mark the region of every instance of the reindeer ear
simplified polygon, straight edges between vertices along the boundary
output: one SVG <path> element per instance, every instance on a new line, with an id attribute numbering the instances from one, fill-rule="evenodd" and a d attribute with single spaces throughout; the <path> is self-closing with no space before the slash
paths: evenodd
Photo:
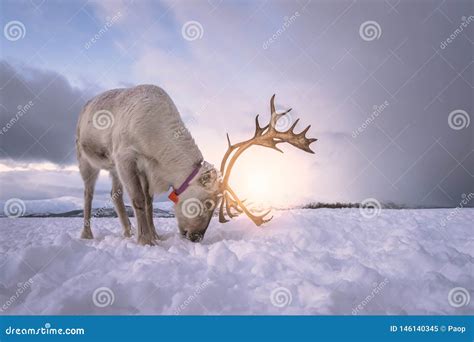
<path id="1" fill-rule="evenodd" d="M 199 184 L 204 187 L 206 188 L 210 188 L 214 186 L 217 179 L 217 171 L 214 169 L 209 169 L 211 170 L 206 170 L 206 171 L 202 173 L 198 180 Z"/>

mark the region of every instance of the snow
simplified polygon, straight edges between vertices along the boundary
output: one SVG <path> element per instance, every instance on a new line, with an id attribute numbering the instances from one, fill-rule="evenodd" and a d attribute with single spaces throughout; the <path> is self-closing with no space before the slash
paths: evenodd
<path id="1" fill-rule="evenodd" d="M 138 246 L 133 238 L 122 238 L 118 218 L 101 218 L 93 221 L 94 240 L 80 240 L 81 218 L 0 218 L 0 308 L 3 314 L 345 314 L 473 314 L 473 301 L 459 308 L 449 304 L 448 295 L 453 288 L 462 287 L 474 294 L 473 263 L 474 241 L 472 233 L 474 209 L 459 209 L 454 216 L 451 209 L 415 210 L 382 210 L 379 216 L 370 219 L 362 216 L 358 209 L 332 209 L 275 211 L 273 220 L 264 228 L 257 228 L 244 216 L 222 226 L 214 217 L 202 243 L 195 244 L 178 236 L 175 218 L 155 218 L 155 224 L 163 239 L 158 246 Z"/>

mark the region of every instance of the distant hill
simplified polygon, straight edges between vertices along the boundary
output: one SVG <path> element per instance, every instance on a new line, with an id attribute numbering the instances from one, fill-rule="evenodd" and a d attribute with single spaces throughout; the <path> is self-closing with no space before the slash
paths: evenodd
<path id="1" fill-rule="evenodd" d="M 21 217 L 34 218 L 59 217 L 83 217 L 83 210 L 79 209 L 65 212 L 57 213 L 40 213 L 28 214 Z M 113 218 L 118 217 L 114 208 L 93 208 L 92 211 L 92 217 L 99 218 Z M 174 213 L 164 210 L 158 208 L 154 208 L 153 212 L 155 217 L 159 217 L 168 218 L 174 217 Z M 126 205 L 126 212 L 129 217 L 134 217 L 134 212 L 132 207 Z"/>
<path id="2" fill-rule="evenodd" d="M 318 202 L 311 202 L 300 207 L 300 208 L 305 209 L 312 209 L 329 208 L 333 209 L 346 208 L 360 208 L 362 203 L 338 202 L 334 203 Z M 380 203 L 382 209 L 440 209 L 446 207 L 437 206 L 439 207 L 431 206 L 409 206 L 398 204 L 391 202 L 382 203 L 384 202 Z"/>
<path id="3" fill-rule="evenodd" d="M 15 200 L 16 208 L 22 212 L 22 217 L 34 217 L 38 218 L 45 217 L 83 217 L 83 199 L 69 196 L 56 198 L 39 200 Z M 94 200 L 92 213 L 93 217 L 118 217 L 110 200 Z M 154 202 L 154 217 L 174 217 L 173 203 L 169 202 Z M 6 217 L 5 208 L 8 201 L 0 201 L 0 217 Z M 132 207 L 126 205 L 126 210 L 129 217 L 133 217 L 134 215 Z"/>

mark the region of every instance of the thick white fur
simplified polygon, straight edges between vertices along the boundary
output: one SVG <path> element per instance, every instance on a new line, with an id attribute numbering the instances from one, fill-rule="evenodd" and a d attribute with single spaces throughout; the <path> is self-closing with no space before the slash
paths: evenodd
<path id="1" fill-rule="evenodd" d="M 142 244 L 152 244 L 157 237 L 151 216 L 153 194 L 166 192 L 170 186 L 177 188 L 181 184 L 197 165 L 203 162 L 203 156 L 189 132 L 186 128 L 174 103 L 165 91 L 155 85 L 142 85 L 132 88 L 110 90 L 95 97 L 85 105 L 80 115 L 77 127 L 76 143 L 79 166 L 85 185 L 84 229 L 82 234 L 83 238 L 92 238 L 92 232 L 90 228 L 90 208 L 94 186 L 99 170 L 104 169 L 110 171 L 113 183 L 112 196 L 126 236 L 130 235 L 130 224 L 124 213 L 122 196 L 117 194 L 124 185 L 131 199 L 137 219 L 138 231 L 138 242 Z M 176 208 L 176 214 L 181 232 L 189 238 L 194 232 L 203 235 L 212 214 L 212 209 L 199 217 L 190 219 L 182 216 L 180 205 L 187 198 L 191 195 L 200 201 L 210 199 L 214 201 L 218 191 L 217 171 L 205 162 L 199 173 L 193 180 L 189 189 L 180 196 L 180 203 Z M 110 116 L 109 121 L 114 123 L 105 128 L 100 126 L 100 116 Z"/>

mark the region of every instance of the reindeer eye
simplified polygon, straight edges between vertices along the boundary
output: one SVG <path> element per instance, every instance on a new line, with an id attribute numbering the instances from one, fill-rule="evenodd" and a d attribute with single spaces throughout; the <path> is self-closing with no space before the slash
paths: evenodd
<path id="1" fill-rule="evenodd" d="M 201 184 L 205 186 L 205 185 L 209 182 L 210 178 L 209 174 L 205 174 L 201 176 L 200 180 L 199 180 Z"/>
<path id="2" fill-rule="evenodd" d="M 215 206 L 215 202 L 212 200 L 209 199 L 205 201 L 204 204 L 207 210 L 213 210 Z"/>

